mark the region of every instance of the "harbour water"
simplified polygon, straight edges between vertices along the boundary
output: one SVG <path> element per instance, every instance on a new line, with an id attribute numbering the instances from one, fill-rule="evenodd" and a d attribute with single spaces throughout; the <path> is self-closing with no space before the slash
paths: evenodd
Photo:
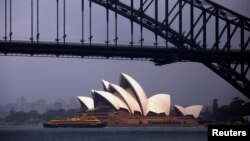
<path id="1" fill-rule="evenodd" d="M 0 126 L 0 140 L 3 141 L 207 141 L 207 129 L 205 128 L 163 128 L 49 128 L 44 128 L 40 126 Z"/>

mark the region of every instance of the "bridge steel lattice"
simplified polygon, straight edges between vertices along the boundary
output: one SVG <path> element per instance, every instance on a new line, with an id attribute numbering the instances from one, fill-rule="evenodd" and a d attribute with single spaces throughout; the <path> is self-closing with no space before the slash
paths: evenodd
<path id="1" fill-rule="evenodd" d="M 19 55 L 21 54 L 41 56 L 47 55 L 60 57 L 65 56 L 69 56 L 105 58 L 147 60 L 153 61 L 157 65 L 163 65 L 179 61 L 190 61 L 202 63 L 223 78 L 250 99 L 250 82 L 249 78 L 250 58 L 250 19 L 212 1 L 208 0 L 132 0 L 128 1 L 116 0 L 91 0 L 87 1 L 81 0 L 81 21 L 82 25 L 81 29 L 82 35 L 81 39 L 79 43 L 72 43 L 66 42 L 66 23 L 65 19 L 66 7 L 65 0 L 60 0 L 56 0 L 57 6 L 57 30 L 55 42 L 45 42 L 39 40 L 40 33 L 39 26 L 39 0 L 36 0 L 36 17 L 37 21 L 36 30 L 37 35 L 34 38 L 34 13 L 34 0 L 31 0 L 31 36 L 30 41 L 22 41 L 12 40 L 12 17 L 11 0 L 5 0 L 5 17 L 3 21 L 5 21 L 5 33 L 4 40 L 0 40 L 0 52 L 4 55 Z M 106 9 L 106 41 L 102 44 L 97 44 L 93 42 L 92 23 L 93 3 L 101 6 Z M 119 44 L 118 31 L 118 16 L 122 16 L 130 21 L 130 42 L 125 45 Z M 59 36 L 59 9 L 58 5 L 60 1 L 63 1 L 63 39 L 60 43 Z M 88 3 L 89 25 L 89 32 L 88 43 L 84 36 L 84 23 L 86 23 L 86 19 L 84 19 L 86 3 Z M 110 28 L 109 24 L 111 10 L 114 14 L 115 23 L 114 28 L 114 42 L 110 42 Z M 154 43 L 151 45 L 144 44 L 145 29 L 151 31 L 154 35 Z M 140 25 L 140 43 L 136 45 L 134 40 L 135 24 Z M 7 24 L 9 14 L 9 35 L 7 35 Z M 164 46 L 159 44 L 159 40 L 165 40 Z M 175 48 L 170 48 L 171 45 Z"/>

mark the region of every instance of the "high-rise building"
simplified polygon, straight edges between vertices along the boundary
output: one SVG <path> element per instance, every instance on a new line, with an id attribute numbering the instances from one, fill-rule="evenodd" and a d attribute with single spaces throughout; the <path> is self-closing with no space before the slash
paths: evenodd
<path id="1" fill-rule="evenodd" d="M 46 101 L 43 99 L 39 99 L 37 100 L 36 101 L 35 105 L 36 111 L 40 114 L 42 114 L 46 112 Z"/>
<path id="2" fill-rule="evenodd" d="M 15 111 L 20 112 L 20 111 L 25 112 L 27 112 L 27 102 L 26 97 L 25 99 L 22 95 L 21 97 L 17 98 L 16 102 Z"/>

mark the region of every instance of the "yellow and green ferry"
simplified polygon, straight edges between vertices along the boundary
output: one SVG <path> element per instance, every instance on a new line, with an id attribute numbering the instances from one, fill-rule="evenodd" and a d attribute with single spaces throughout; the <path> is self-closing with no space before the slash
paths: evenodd
<path id="1" fill-rule="evenodd" d="M 95 118 L 89 118 L 85 119 L 87 118 L 75 117 L 77 118 L 60 119 L 54 119 L 49 121 L 45 123 L 43 123 L 43 126 L 46 128 L 56 128 L 61 127 L 68 128 L 66 127 L 71 128 L 79 128 L 83 127 L 81 128 L 88 127 L 92 128 L 99 127 L 105 127 L 106 125 L 106 124 Z"/>

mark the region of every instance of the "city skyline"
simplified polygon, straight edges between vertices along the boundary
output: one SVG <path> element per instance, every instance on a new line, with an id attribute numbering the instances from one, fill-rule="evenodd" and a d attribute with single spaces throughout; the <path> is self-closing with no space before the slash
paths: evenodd
<path id="1" fill-rule="evenodd" d="M 80 104 L 77 99 L 78 98 L 73 98 L 66 100 L 58 98 L 51 102 L 49 102 L 44 99 L 39 99 L 32 101 L 27 100 L 27 98 L 23 96 L 21 96 L 14 100 L 14 102 L 4 104 L 0 104 L 0 113 L 7 114 L 12 110 L 16 112 L 25 112 L 36 111 L 40 114 L 42 114 L 49 110 L 58 110 L 62 109 L 66 110 L 75 109 L 79 109 L 80 111 Z"/>

